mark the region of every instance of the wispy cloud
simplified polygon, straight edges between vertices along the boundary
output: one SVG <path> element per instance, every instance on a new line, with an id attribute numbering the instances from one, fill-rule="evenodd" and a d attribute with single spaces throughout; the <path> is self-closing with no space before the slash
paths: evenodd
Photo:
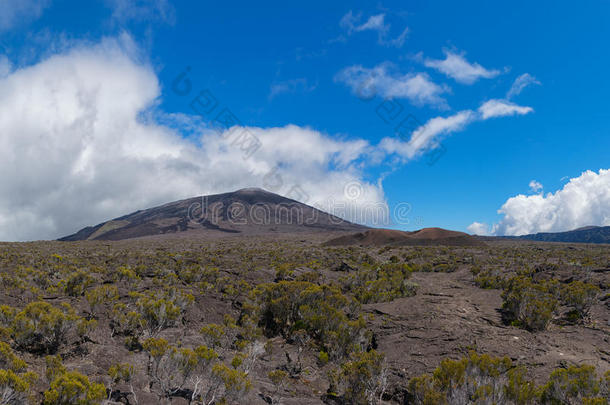
<path id="1" fill-rule="evenodd" d="M 3 0 L 0 5 L 1 9 L 0 14 L 0 31 L 4 31 L 10 29 L 19 24 L 27 21 L 31 21 L 39 18 L 44 10 L 51 4 L 51 0 Z"/>
<path id="2" fill-rule="evenodd" d="M 160 21 L 172 25 L 175 23 L 175 10 L 172 4 L 167 0 L 106 0 L 106 2 L 113 10 L 112 18 L 120 23 L 124 23 L 131 20 L 140 21 Z"/>
<path id="3" fill-rule="evenodd" d="M 494 117 L 526 114 L 534 110 L 529 107 L 524 107 L 515 105 L 504 100 L 490 100 L 480 106 L 477 111 L 470 110 L 464 110 L 447 117 L 436 117 L 429 120 L 418 128 L 413 131 L 409 140 L 405 142 L 395 137 L 387 137 L 382 139 L 379 145 L 380 149 L 389 154 L 397 154 L 404 160 L 411 160 L 429 151 L 436 149 L 440 144 L 441 137 L 463 130 L 470 124 L 477 121 L 482 121 Z"/>
<path id="4" fill-rule="evenodd" d="M 469 110 L 464 110 L 448 117 L 436 117 L 429 120 L 420 127 L 415 130 L 408 141 L 404 142 L 394 137 L 387 137 L 381 140 L 379 147 L 388 154 L 395 154 L 400 155 L 403 159 L 410 160 L 428 151 L 438 147 L 441 136 L 449 134 L 463 129 L 476 118 L 473 111 Z"/>
<path id="5" fill-rule="evenodd" d="M 317 84 L 309 84 L 307 78 L 299 78 L 283 81 L 274 82 L 270 88 L 270 92 L 268 98 L 270 100 L 281 94 L 300 92 L 310 92 L 316 89 Z"/>
<path id="6" fill-rule="evenodd" d="M 402 47 L 410 30 L 406 26 L 396 38 L 388 38 L 391 29 L 391 25 L 385 21 L 386 15 L 383 13 L 370 16 L 366 21 L 362 22 L 362 13 L 354 14 L 351 10 L 344 15 L 340 21 L 340 27 L 346 30 L 348 36 L 356 32 L 371 31 L 375 31 L 378 35 L 378 43 L 381 45 L 387 46 Z"/>
<path id="7" fill-rule="evenodd" d="M 541 83 L 534 77 L 528 73 L 525 73 L 516 78 L 506 95 L 506 99 L 510 99 L 515 96 L 520 94 L 527 86 L 534 85 L 540 85 Z"/>
<path id="8" fill-rule="evenodd" d="M 364 98 L 378 96 L 385 98 L 396 98 L 407 99 L 413 104 L 418 106 L 427 105 L 444 108 L 447 104 L 445 99 L 441 95 L 449 90 L 445 87 L 435 84 L 426 73 L 418 73 L 400 74 L 392 63 L 383 63 L 372 68 L 366 68 L 360 65 L 351 66 L 344 69 L 335 76 L 335 81 L 343 83 L 350 87 L 353 93 L 359 97 Z"/>
<path id="9" fill-rule="evenodd" d="M 500 70 L 494 69 L 487 69 L 477 63 L 472 63 L 466 60 L 463 53 L 456 53 L 449 50 L 444 50 L 445 59 L 425 59 L 424 64 L 425 66 L 436 70 L 440 72 L 462 84 L 473 84 L 481 78 L 493 78 L 497 76 L 501 73 Z"/>
<path id="10" fill-rule="evenodd" d="M 484 120 L 491 118 L 507 116 L 518 115 L 524 115 L 533 112 L 533 108 L 526 106 L 520 106 L 506 100 L 497 99 L 493 99 L 484 103 L 480 106 L 478 110 L 481 115 L 481 118 Z"/>

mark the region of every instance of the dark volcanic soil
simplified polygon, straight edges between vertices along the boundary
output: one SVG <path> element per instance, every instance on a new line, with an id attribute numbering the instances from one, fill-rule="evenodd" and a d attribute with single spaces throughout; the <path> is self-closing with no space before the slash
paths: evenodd
<path id="1" fill-rule="evenodd" d="M 607 306 L 600 303 L 592 310 L 592 317 L 595 321 L 585 326 L 562 326 L 552 325 L 546 332 L 534 333 L 503 324 L 500 311 L 502 301 L 499 290 L 478 288 L 473 285 L 472 276 L 466 266 L 453 273 L 416 273 L 412 278 L 420 287 L 416 296 L 398 299 L 392 302 L 366 305 L 366 310 L 379 315 L 374 323 L 379 337 L 379 348 L 388 355 L 393 368 L 402 377 L 412 377 L 433 370 L 443 358 L 459 358 L 472 350 L 497 356 L 507 356 L 532 370 L 532 377 L 540 381 L 547 377 L 551 370 L 563 364 L 591 364 L 604 371 L 610 369 L 610 313 Z"/>

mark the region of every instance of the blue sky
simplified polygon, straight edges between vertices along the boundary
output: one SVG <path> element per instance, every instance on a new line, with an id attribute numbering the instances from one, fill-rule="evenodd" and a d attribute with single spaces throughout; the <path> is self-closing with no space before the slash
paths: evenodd
<path id="1" fill-rule="evenodd" d="M 192 116 L 188 98 L 172 92 L 172 82 L 187 66 L 194 91 L 207 89 L 247 127 L 266 129 L 294 125 L 339 142 L 366 141 L 372 150 L 351 161 L 348 169 L 329 162 L 330 170 L 357 172 L 357 179 L 376 189 L 374 200 L 380 198 L 392 207 L 408 202 L 410 222 L 387 225 L 405 229 L 433 226 L 482 233 L 519 233 L 546 230 L 562 230 L 581 225 L 610 225 L 608 177 L 610 141 L 609 79 L 610 2 L 593 0 L 584 4 L 562 1 L 496 3 L 485 1 L 456 2 L 446 1 L 323 2 L 312 1 L 297 5 L 284 2 L 238 2 L 225 3 L 177 1 L 87 1 L 49 0 L 28 11 L 8 0 L 4 20 L 0 19 L 0 42 L 8 76 L 43 63 L 47 59 L 115 39 L 134 62 L 147 66 L 160 85 L 153 104 L 139 114 L 153 113 L 153 120 Z M 422 127 L 435 118 L 451 118 L 464 111 L 469 112 L 463 123 L 434 134 L 422 150 L 397 152 L 413 134 L 397 137 L 394 126 L 410 113 Z M 376 111 L 385 98 L 405 108 L 394 122 L 386 123 Z M 358 97 L 354 89 L 369 77 L 375 79 L 375 96 L 367 101 Z M 491 100 L 505 109 L 484 119 L 480 107 Z M 604 192 L 574 209 L 574 195 L 589 199 L 591 183 Z M 115 212 L 106 210 L 82 215 L 78 224 Z M 518 78 L 529 84 L 508 98 L 507 94 Z M 194 135 L 183 124 L 171 126 L 183 137 Z M 394 147 L 383 149 L 384 138 L 395 138 Z M 166 195 L 140 200 L 152 204 Z M 529 188 L 532 180 L 539 182 L 544 188 Z M 65 229 L 57 225 L 46 230 L 50 233 Z M 296 139 L 290 146 L 299 150 L 301 144 Z M 496 212 L 509 201 L 505 214 Z M 260 175 L 250 181 L 260 187 Z M 474 221 L 487 225 L 468 228 Z M 591 182 L 581 178 L 588 170 Z M 517 211 L 536 212 L 527 217 Z M 116 210 L 132 206 L 118 204 Z"/>

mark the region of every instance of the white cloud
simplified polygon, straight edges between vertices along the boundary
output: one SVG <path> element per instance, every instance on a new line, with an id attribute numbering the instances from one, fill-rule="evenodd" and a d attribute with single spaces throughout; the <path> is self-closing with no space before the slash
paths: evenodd
<path id="1" fill-rule="evenodd" d="M 379 147 L 389 154 L 397 154 L 408 160 L 412 159 L 425 152 L 436 148 L 439 144 L 440 136 L 461 130 L 474 119 L 474 113 L 469 110 L 465 110 L 448 117 L 440 117 L 432 118 L 413 132 L 408 142 L 403 142 L 396 138 L 385 138 L 381 140 Z"/>
<path id="2" fill-rule="evenodd" d="M 561 189 L 554 193 L 529 195 L 518 195 L 507 200 L 498 212 L 504 216 L 499 222 L 493 226 L 492 234 L 499 235 L 519 235 L 543 232 L 558 232 L 571 230 L 590 225 L 610 226 L 610 169 L 600 169 L 599 172 L 589 171 L 583 172 L 579 177 L 573 178 Z"/>
<path id="3" fill-rule="evenodd" d="M 516 78 L 508 92 L 507 91 L 506 99 L 510 99 L 515 96 L 520 94 L 523 89 L 530 85 L 540 85 L 541 83 L 534 77 L 527 73 L 525 73 Z"/>
<path id="4" fill-rule="evenodd" d="M 539 182 L 535 180 L 531 180 L 529 184 L 529 187 L 532 193 L 538 193 L 542 191 L 543 189 L 543 185 Z"/>
<path id="5" fill-rule="evenodd" d="M 362 31 L 371 30 L 383 32 L 388 31 L 386 30 L 390 27 L 384 23 L 385 14 L 377 14 L 379 15 L 374 15 L 370 17 L 365 23 L 359 26 L 354 26 L 354 30 L 358 32 Z"/>
<path id="6" fill-rule="evenodd" d="M 354 15 L 351 10 L 344 15 L 340 21 L 340 26 L 346 30 L 348 34 L 352 34 L 353 32 L 372 31 L 376 31 L 384 36 L 391 26 L 385 24 L 385 14 L 381 14 L 370 16 L 363 24 L 359 24 L 363 15 L 360 13 Z"/>
<path id="7" fill-rule="evenodd" d="M 8 30 L 25 21 L 31 21 L 40 17 L 45 8 L 49 6 L 51 2 L 50 0 L 3 0 L 0 6 L 1 7 L 0 18 L 0 31 Z"/>
<path id="8" fill-rule="evenodd" d="M 490 230 L 488 225 L 484 223 L 475 222 L 473 223 L 467 227 L 468 232 L 474 235 L 485 236 L 486 236 L 490 234 Z"/>
<path id="9" fill-rule="evenodd" d="M 442 87 L 431 81 L 428 75 L 424 73 L 401 74 L 396 72 L 396 68 L 391 63 L 383 63 L 372 68 L 366 68 L 360 65 L 351 66 L 344 69 L 335 76 L 335 81 L 342 82 L 351 88 L 353 93 L 359 97 L 366 98 L 378 96 L 385 98 L 400 98 L 407 99 L 416 106 L 429 105 L 440 107 L 446 107 L 446 101 L 441 95 L 446 92 L 448 88 Z"/>
<path id="10" fill-rule="evenodd" d="M 424 64 L 427 67 L 435 69 L 444 74 L 463 84 L 472 84 L 481 78 L 492 78 L 498 76 L 501 72 L 498 70 L 489 70 L 477 63 L 471 63 L 466 60 L 463 54 L 459 54 L 448 50 L 444 50 L 446 58 L 442 60 L 429 59 L 425 59 Z"/>
<path id="11" fill-rule="evenodd" d="M 385 13 L 370 16 L 364 23 L 360 24 L 362 17 L 362 12 L 355 15 L 351 10 L 344 15 L 340 21 L 340 26 L 346 30 L 349 36 L 355 32 L 374 31 L 378 32 L 378 44 L 386 46 L 393 46 L 398 48 L 403 46 L 409 31 L 408 27 L 405 27 L 401 33 L 396 38 L 388 39 L 388 36 L 391 28 L 390 24 L 385 22 Z"/>
<path id="12" fill-rule="evenodd" d="M 365 140 L 339 140 L 311 129 L 290 125 L 278 128 L 247 128 L 263 145 L 248 160 L 238 145 L 234 144 L 234 135 L 245 128 L 235 128 L 219 133 L 203 125 L 198 117 L 186 115 L 164 115 L 155 110 L 159 102 L 160 89 L 157 76 L 147 63 L 138 62 L 129 45 L 116 40 L 106 40 L 96 46 L 76 48 L 15 71 L 0 80 L 0 173 L 4 174 L 0 187 L 0 240 L 21 240 L 59 237 L 86 226 L 140 209 L 183 198 L 252 186 L 271 188 L 268 175 L 280 167 L 281 184 L 275 183 L 272 190 L 285 195 L 296 185 L 308 194 L 307 203 L 323 203 L 330 198 L 337 203 L 347 200 L 343 188 L 346 183 L 358 182 L 364 191 L 358 201 L 347 201 L 358 207 L 386 203 L 381 185 L 363 180 L 359 167 L 363 156 L 371 148 Z M 185 108 L 192 99 L 184 97 Z"/>
<path id="13" fill-rule="evenodd" d="M 410 160 L 422 154 L 435 149 L 440 145 L 440 136 L 463 130 L 466 126 L 474 122 L 484 120 L 495 117 L 526 114 L 534 110 L 529 107 L 522 107 L 503 100 L 490 100 L 480 106 L 477 112 L 470 110 L 464 110 L 447 117 L 436 117 L 429 120 L 423 125 L 420 126 L 413 131 L 409 140 L 405 142 L 395 137 L 382 139 L 378 147 L 389 154 L 399 154 L 403 160 Z"/>
<path id="14" fill-rule="evenodd" d="M 524 115 L 534 111 L 531 107 L 517 105 L 506 100 L 493 99 L 486 102 L 480 106 L 478 110 L 483 120 L 491 118 L 507 116 L 518 115 Z"/>
<path id="15" fill-rule="evenodd" d="M 293 93 L 298 91 L 305 92 L 310 92 L 316 89 L 317 85 L 315 84 L 310 84 L 306 78 L 299 78 L 283 81 L 275 82 L 271 85 L 269 94 L 268 98 L 272 99 L 279 95 L 287 93 Z"/>
<path id="16" fill-rule="evenodd" d="M 12 67 L 12 65 L 9 59 L 4 55 L 0 55 L 0 78 L 6 77 L 11 71 Z"/>

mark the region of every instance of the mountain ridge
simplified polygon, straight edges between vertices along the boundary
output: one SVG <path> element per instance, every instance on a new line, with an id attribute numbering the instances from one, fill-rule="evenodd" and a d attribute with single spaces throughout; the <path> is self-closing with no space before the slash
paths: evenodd
<path id="1" fill-rule="evenodd" d="M 485 243 L 478 238 L 462 232 L 455 231 L 438 228 L 424 228 L 416 231 L 403 231 L 387 229 L 369 229 L 364 231 L 337 237 L 330 240 L 324 243 L 325 246 L 347 246 L 351 245 L 368 246 L 419 246 L 434 245 L 457 246 L 485 246 Z"/>
<path id="2" fill-rule="evenodd" d="M 526 240 L 549 242 L 582 243 L 606 244 L 610 244 L 610 226 L 586 226 L 569 231 L 559 232 L 544 232 L 533 234 L 502 237 L 504 238 Z"/>

